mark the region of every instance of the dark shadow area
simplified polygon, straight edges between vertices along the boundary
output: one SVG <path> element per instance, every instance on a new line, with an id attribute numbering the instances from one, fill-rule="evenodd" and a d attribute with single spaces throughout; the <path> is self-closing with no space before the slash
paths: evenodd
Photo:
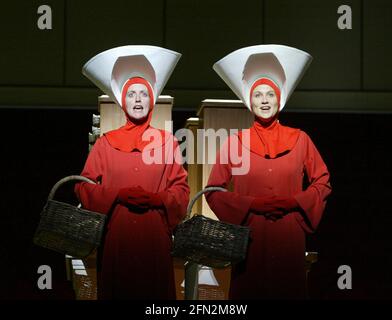
<path id="1" fill-rule="evenodd" d="M 391 115 L 349 114 L 306 114 L 288 113 L 281 116 L 282 124 L 300 128 L 308 133 L 318 148 L 331 173 L 331 182 L 333 190 L 323 218 L 316 233 L 308 237 L 307 250 L 319 252 L 319 258 L 309 276 L 309 291 L 311 297 L 325 299 L 354 299 L 359 298 L 380 299 L 391 298 L 392 280 L 390 271 L 392 266 L 392 244 L 390 240 L 391 210 L 388 200 L 392 193 L 392 187 L 389 181 L 392 177 L 392 154 L 390 150 L 390 129 Z M 352 290 L 339 290 L 336 284 L 340 275 L 337 271 L 340 265 L 349 265 L 352 270 Z"/>

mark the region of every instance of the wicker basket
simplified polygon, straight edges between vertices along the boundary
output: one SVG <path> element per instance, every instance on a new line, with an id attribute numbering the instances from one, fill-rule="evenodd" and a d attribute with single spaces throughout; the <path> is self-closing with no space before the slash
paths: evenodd
<path id="1" fill-rule="evenodd" d="M 102 214 L 83 209 L 69 204 L 53 200 L 56 190 L 64 183 L 73 180 L 78 180 L 92 183 L 96 183 L 91 180 L 82 176 L 69 176 L 62 179 L 55 184 L 50 193 L 46 204 L 41 213 L 41 218 L 33 239 L 35 244 L 70 256 L 83 258 L 89 255 L 100 243 L 102 238 L 106 216 Z"/>
<path id="2" fill-rule="evenodd" d="M 203 193 L 213 191 L 227 191 L 226 189 L 218 187 L 208 187 L 196 194 L 190 203 L 187 210 L 187 215 L 184 222 L 178 225 L 174 233 L 174 239 L 172 255 L 176 257 L 180 257 L 198 264 L 218 268 L 223 268 L 233 263 L 237 263 L 246 257 L 250 229 L 246 227 L 218 221 L 205 217 L 198 213 L 191 218 L 189 218 L 194 203 Z"/>

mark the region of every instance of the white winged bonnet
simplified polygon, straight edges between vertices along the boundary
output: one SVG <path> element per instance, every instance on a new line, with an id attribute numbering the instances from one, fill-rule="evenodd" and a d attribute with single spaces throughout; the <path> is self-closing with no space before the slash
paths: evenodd
<path id="1" fill-rule="evenodd" d="M 129 78 L 142 77 L 150 84 L 154 94 L 154 105 L 163 89 L 181 56 L 179 53 L 160 47 L 143 45 L 128 45 L 107 50 L 98 54 L 89 60 L 82 68 L 82 73 L 107 95 L 117 104 L 121 107 L 121 100 L 122 88 Z"/>
<path id="2" fill-rule="evenodd" d="M 281 45 L 259 45 L 242 48 L 229 54 L 214 64 L 213 68 L 237 96 L 251 111 L 250 91 L 254 83 L 261 78 L 267 78 L 273 81 L 280 89 L 280 110 L 282 110 L 294 90 L 298 84 L 311 61 L 312 57 L 307 53 L 298 49 Z"/>

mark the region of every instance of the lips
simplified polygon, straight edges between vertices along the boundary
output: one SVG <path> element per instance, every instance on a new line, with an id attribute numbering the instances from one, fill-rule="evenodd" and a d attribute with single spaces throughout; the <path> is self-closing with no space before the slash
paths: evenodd
<path id="1" fill-rule="evenodd" d="M 272 108 L 269 106 L 264 106 L 260 108 L 262 109 L 260 110 L 267 111 L 268 111 Z"/>
<path id="2" fill-rule="evenodd" d="M 137 105 L 133 107 L 133 110 L 139 110 L 139 111 L 143 110 L 143 107 L 141 105 Z"/>

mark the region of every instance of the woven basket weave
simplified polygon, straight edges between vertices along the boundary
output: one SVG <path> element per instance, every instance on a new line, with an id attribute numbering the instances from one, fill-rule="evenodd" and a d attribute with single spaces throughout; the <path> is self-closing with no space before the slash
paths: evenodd
<path id="1" fill-rule="evenodd" d="M 198 264 L 216 268 L 223 268 L 243 260 L 246 256 L 250 229 L 246 227 L 218 221 L 205 217 L 201 214 L 197 214 L 190 218 L 190 213 L 195 202 L 203 193 L 213 191 L 227 191 L 226 189 L 218 187 L 208 187 L 196 194 L 190 203 L 187 210 L 187 215 L 184 222 L 178 225 L 174 233 L 174 239 L 172 255 L 176 257 L 180 257 Z"/>
<path id="2" fill-rule="evenodd" d="M 103 233 L 106 216 L 102 214 L 83 209 L 69 204 L 53 200 L 56 190 L 64 183 L 73 180 L 85 181 L 91 183 L 96 183 L 91 180 L 82 176 L 70 176 L 62 179 L 54 185 L 50 193 L 46 204 L 41 213 L 41 218 L 33 239 L 35 244 L 70 256 L 83 258 L 92 253 L 92 251 L 100 245 Z"/>

